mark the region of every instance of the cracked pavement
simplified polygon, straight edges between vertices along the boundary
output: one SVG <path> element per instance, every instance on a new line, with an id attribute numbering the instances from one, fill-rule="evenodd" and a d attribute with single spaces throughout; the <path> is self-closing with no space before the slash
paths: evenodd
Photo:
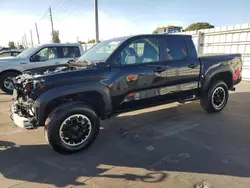
<path id="1" fill-rule="evenodd" d="M 43 127 L 36 130 L 24 130 L 15 126 L 10 119 L 10 111 L 11 97 L 0 92 L 0 188 L 9 187 L 22 188 L 37 187 L 68 187 L 133 188 L 140 188 L 144 187 L 151 188 L 169 187 L 174 188 L 208 188 L 212 187 L 243 188 L 250 187 L 250 139 L 249 135 L 250 129 L 250 82 L 242 82 L 237 88 L 236 92 L 230 94 L 228 105 L 220 114 L 207 114 L 201 108 L 198 101 L 182 104 L 174 103 L 121 114 L 102 123 L 102 129 L 95 143 L 88 150 L 72 155 L 61 155 L 53 151 L 44 139 Z"/>

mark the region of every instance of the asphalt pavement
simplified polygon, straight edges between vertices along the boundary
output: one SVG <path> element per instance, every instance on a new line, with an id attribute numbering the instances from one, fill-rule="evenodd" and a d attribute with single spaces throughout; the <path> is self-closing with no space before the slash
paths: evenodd
<path id="1" fill-rule="evenodd" d="M 10 119 L 9 109 L 12 102 L 10 96 L 0 93 L 0 187 L 30 188 L 51 187 L 78 187 L 117 188 L 189 188 L 250 188 L 250 98 L 250 82 L 242 82 L 237 88 L 236 92 L 231 93 L 227 107 L 221 113 L 213 114 L 207 114 L 201 108 L 198 101 L 182 104 L 174 103 L 121 114 L 102 123 L 102 127 L 98 139 L 88 150 L 72 155 L 61 155 L 53 151 L 44 139 L 43 127 L 36 130 L 24 130 L 15 126 Z"/>

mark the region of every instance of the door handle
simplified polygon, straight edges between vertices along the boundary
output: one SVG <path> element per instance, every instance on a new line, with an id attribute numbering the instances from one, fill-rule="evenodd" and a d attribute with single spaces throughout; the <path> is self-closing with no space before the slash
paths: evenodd
<path id="1" fill-rule="evenodd" d="M 166 71 L 166 68 L 160 67 L 155 68 L 153 71 L 159 73 Z"/>
<path id="2" fill-rule="evenodd" d="M 189 64 L 188 67 L 193 69 L 194 68 L 198 67 L 198 65 L 194 64 Z"/>
<path id="3" fill-rule="evenodd" d="M 19 63 L 22 64 L 28 64 L 26 63 Z"/>
<path id="4" fill-rule="evenodd" d="M 59 65 L 61 63 L 59 62 L 55 62 L 56 65 Z"/>

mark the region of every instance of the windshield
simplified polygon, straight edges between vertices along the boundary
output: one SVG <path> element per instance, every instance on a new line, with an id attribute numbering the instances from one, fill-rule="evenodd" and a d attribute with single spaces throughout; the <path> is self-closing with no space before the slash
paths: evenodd
<path id="1" fill-rule="evenodd" d="M 126 40 L 125 36 L 124 38 L 120 38 L 111 40 L 104 41 L 97 44 L 84 53 L 76 62 L 76 63 L 87 62 L 94 62 L 96 63 L 101 62 L 105 62 L 109 57 L 117 48 L 122 42 Z"/>
<path id="2" fill-rule="evenodd" d="M 20 58 L 24 58 L 30 55 L 36 48 L 32 47 L 30 48 L 29 48 L 25 50 L 15 57 Z"/>

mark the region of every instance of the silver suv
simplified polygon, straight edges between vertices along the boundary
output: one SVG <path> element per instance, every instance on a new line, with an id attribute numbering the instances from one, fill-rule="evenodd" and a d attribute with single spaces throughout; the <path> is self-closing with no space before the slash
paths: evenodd
<path id="1" fill-rule="evenodd" d="M 25 50 L 16 57 L 15 58 L 7 59 L 0 60 L 0 89 L 6 93 L 12 93 L 13 89 L 12 79 L 20 74 L 24 71 L 31 69 L 43 67 L 56 66 L 64 65 L 69 61 L 82 55 L 84 51 L 80 44 L 46 44 L 35 47 L 29 48 Z"/>

